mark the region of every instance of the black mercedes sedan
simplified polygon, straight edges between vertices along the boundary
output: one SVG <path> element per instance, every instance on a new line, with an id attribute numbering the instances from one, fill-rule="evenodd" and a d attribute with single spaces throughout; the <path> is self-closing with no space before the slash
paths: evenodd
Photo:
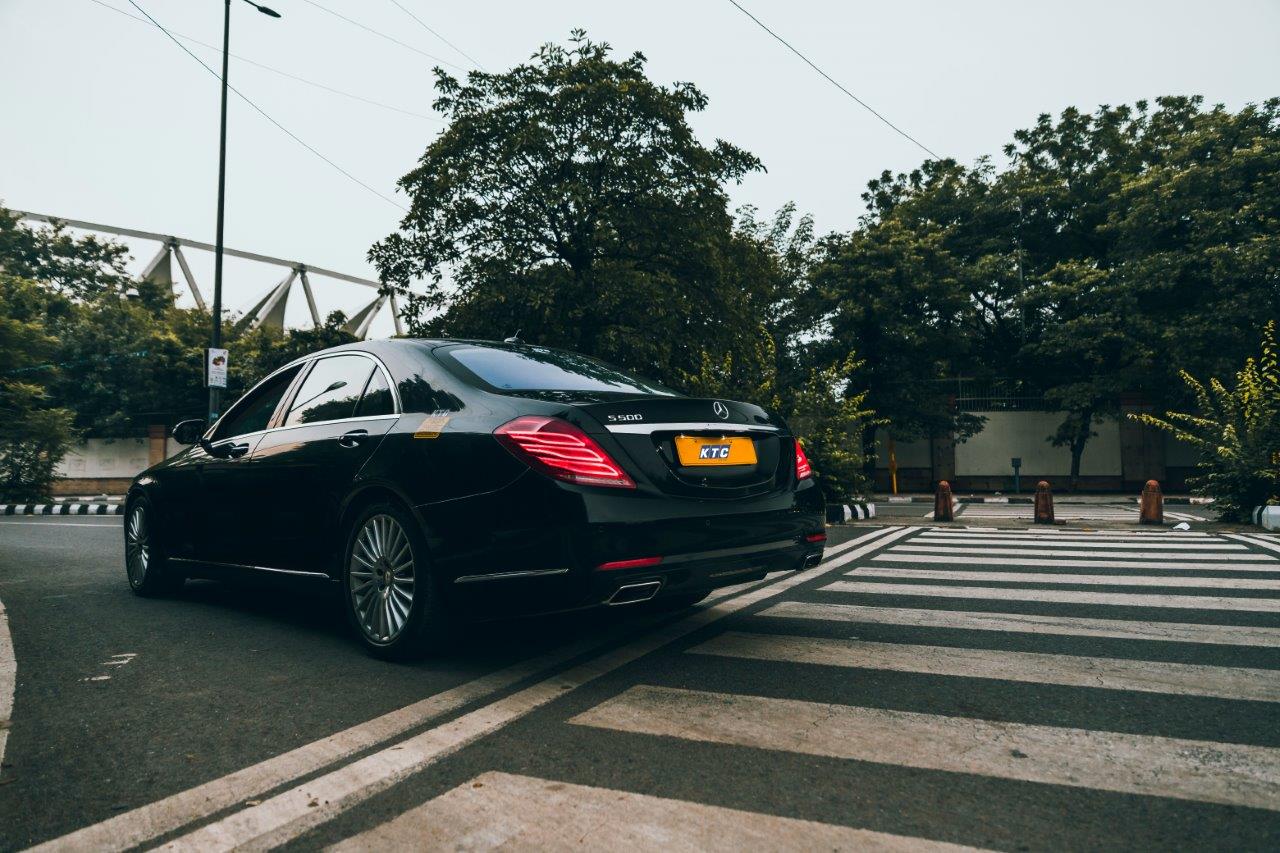
<path id="1" fill-rule="evenodd" d="M 438 646 L 454 621 L 656 600 L 654 606 L 691 606 L 715 588 L 817 564 L 824 547 L 824 502 L 805 453 L 782 420 L 754 404 L 688 397 L 583 355 L 539 346 L 481 341 L 399 339 L 356 343 L 324 350 L 284 365 L 245 394 L 214 425 L 188 420 L 174 428 L 175 439 L 189 448 L 139 474 L 130 487 L 125 510 L 125 556 L 129 584 L 141 596 L 171 591 L 188 579 L 245 570 L 308 577 L 340 583 L 348 619 L 368 649 L 381 656 L 402 659 Z"/>

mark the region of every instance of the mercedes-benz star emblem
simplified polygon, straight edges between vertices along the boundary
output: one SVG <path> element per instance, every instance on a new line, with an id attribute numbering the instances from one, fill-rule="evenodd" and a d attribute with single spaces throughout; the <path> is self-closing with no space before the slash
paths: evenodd
<path id="1" fill-rule="evenodd" d="M 722 402 L 716 401 L 713 405 L 713 410 L 716 415 L 722 419 L 728 419 L 729 415 L 729 411 L 726 405 Z"/>

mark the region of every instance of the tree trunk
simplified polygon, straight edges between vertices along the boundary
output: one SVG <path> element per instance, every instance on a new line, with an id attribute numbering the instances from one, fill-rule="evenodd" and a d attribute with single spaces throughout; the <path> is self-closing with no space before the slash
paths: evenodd
<path id="1" fill-rule="evenodd" d="M 1088 411 L 1080 414 L 1077 426 L 1077 430 L 1070 442 L 1071 464 L 1069 483 L 1069 490 L 1074 493 L 1078 487 L 1082 455 L 1091 433 L 1092 411 Z"/>

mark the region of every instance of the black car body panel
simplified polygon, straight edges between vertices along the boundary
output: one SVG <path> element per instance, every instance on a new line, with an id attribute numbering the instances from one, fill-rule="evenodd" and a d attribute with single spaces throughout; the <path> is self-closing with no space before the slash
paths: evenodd
<path id="1" fill-rule="evenodd" d="M 371 500 L 395 500 L 413 512 L 427 538 L 434 587 L 460 610 L 477 617 L 608 604 L 625 585 L 655 583 L 659 596 L 694 592 L 815 563 L 822 553 L 824 500 L 813 479 L 796 480 L 795 440 L 783 420 L 752 404 L 684 397 L 656 386 L 653 392 L 492 387 L 453 357 L 483 348 L 518 353 L 534 349 L 476 341 L 391 340 L 356 343 L 319 352 L 286 366 L 248 393 L 195 445 L 138 475 L 130 497 L 146 493 L 159 514 L 167 552 L 194 573 L 235 566 L 339 578 L 348 520 Z M 579 428 L 630 475 L 634 489 L 564 482 L 531 467 L 494 437 L 495 428 L 524 416 L 561 419 Z M 676 435 L 740 437 L 752 441 L 755 464 L 699 467 L 681 465 L 673 443 Z M 306 422 L 304 386 L 345 363 L 356 377 L 355 359 L 316 367 L 321 360 L 352 354 L 368 360 L 374 373 L 346 416 L 346 389 L 321 388 L 320 421 Z M 393 410 L 362 417 L 380 371 L 392 388 Z M 233 436 L 239 422 L 258 426 L 275 389 L 284 389 L 264 428 Z M 599 568 L 622 560 L 621 568 Z"/>

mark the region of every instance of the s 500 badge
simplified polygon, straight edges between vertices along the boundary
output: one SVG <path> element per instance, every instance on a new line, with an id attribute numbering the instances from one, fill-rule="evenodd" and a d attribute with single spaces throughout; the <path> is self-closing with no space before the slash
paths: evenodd
<path id="1" fill-rule="evenodd" d="M 612 423 L 643 421 L 643 415 L 639 414 L 607 414 L 607 420 Z"/>

